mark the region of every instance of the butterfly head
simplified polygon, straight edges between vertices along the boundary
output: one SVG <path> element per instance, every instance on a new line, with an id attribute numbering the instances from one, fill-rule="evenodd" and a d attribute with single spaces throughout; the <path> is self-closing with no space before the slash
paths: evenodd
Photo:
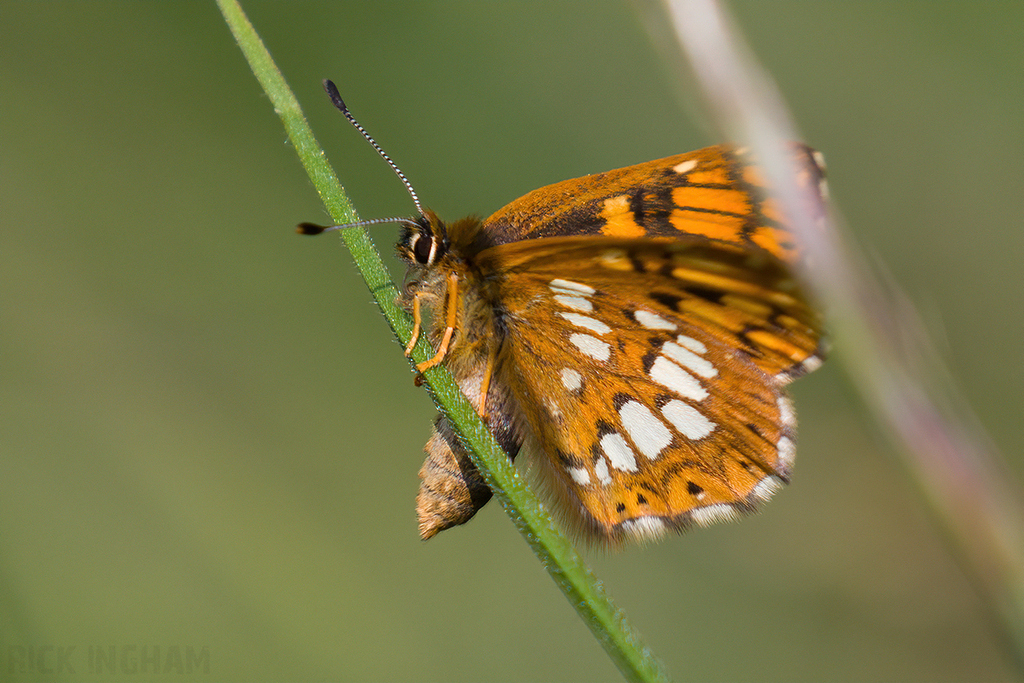
<path id="1" fill-rule="evenodd" d="M 418 218 L 402 222 L 403 228 L 396 246 L 399 256 L 412 265 L 430 268 L 448 253 L 450 246 L 447 230 L 445 225 L 435 213 L 429 210 L 425 210 Z"/>

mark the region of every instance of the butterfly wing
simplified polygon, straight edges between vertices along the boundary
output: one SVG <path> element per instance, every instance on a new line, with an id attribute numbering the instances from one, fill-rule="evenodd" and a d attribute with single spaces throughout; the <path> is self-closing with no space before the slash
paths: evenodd
<path id="1" fill-rule="evenodd" d="M 514 393 L 545 457 L 550 483 L 580 527 L 608 539 L 655 537 L 667 529 L 708 523 L 751 510 L 789 479 L 795 448 L 795 417 L 783 385 L 821 364 L 821 321 L 799 290 L 788 268 L 801 257 L 787 220 L 766 189 L 748 153 L 723 145 L 545 187 L 518 199 L 484 221 L 476 263 L 491 282 L 504 336 L 498 363 L 498 379 Z M 789 150 L 813 215 L 822 214 L 823 171 L 820 154 L 795 143 Z"/>
<path id="2" fill-rule="evenodd" d="M 667 529 L 705 524 L 751 510 L 788 479 L 793 460 L 795 417 L 782 386 L 820 363 L 820 320 L 798 290 L 788 268 L 800 257 L 786 220 L 766 191 L 748 154 L 724 145 L 545 187 L 516 200 L 483 222 L 464 220 L 448 226 L 453 271 L 471 275 L 463 317 L 491 321 L 497 354 L 491 391 L 511 397 L 487 415 L 521 425 L 540 451 L 554 491 L 565 499 L 559 509 L 581 529 L 607 540 L 653 537 Z M 791 146 L 792 161 L 814 212 L 821 212 L 822 171 L 818 154 L 800 144 Z M 445 363 L 454 369 L 489 366 L 486 338 L 455 344 Z M 437 526 L 437 530 L 468 520 L 480 506 L 471 506 L 466 514 Z"/>
<path id="3" fill-rule="evenodd" d="M 820 323 L 779 261 L 765 254 L 755 260 L 747 250 L 692 237 L 670 240 L 587 237 L 533 240 L 501 246 L 480 255 L 498 273 L 504 335 L 498 363 L 499 381 L 513 391 L 546 459 L 549 480 L 580 528 L 611 540 L 654 537 L 667 529 L 709 523 L 749 511 L 788 480 L 794 453 L 795 417 L 782 385 L 813 366 L 818 351 Z"/>
<path id="4" fill-rule="evenodd" d="M 487 247 L 533 239 L 560 236 L 634 238 L 696 236 L 768 252 L 791 265 L 800 256 L 786 217 L 766 189 L 755 159 L 747 150 L 720 145 L 628 167 L 556 183 L 528 193 L 487 218 L 475 246 L 479 251 Z M 821 197 L 825 190 L 823 155 L 804 145 L 792 142 L 788 147 L 789 165 L 795 171 L 798 184 L 807 189 L 804 210 L 817 217 L 823 213 Z"/>

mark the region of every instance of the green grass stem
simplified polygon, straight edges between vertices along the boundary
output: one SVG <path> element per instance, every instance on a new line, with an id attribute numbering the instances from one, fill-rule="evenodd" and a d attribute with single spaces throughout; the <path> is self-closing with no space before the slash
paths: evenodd
<path id="1" fill-rule="evenodd" d="M 494 494 L 548 572 L 626 678 L 635 681 L 668 680 L 664 669 L 602 588 L 601 584 L 516 472 L 507 454 L 503 452 L 445 368 L 438 366 L 424 373 L 434 401 L 461 434 L 477 468 L 492 487 Z M 253 71 L 274 106 L 301 161 L 333 220 L 340 224 L 353 222 L 359 218 L 303 116 L 300 105 L 236 0 L 217 0 L 223 15 Z M 399 292 L 364 229 L 351 228 L 339 231 L 379 307 L 404 347 L 412 333 L 411 317 L 396 303 Z M 414 349 L 413 360 L 423 362 L 434 352 L 423 342 Z"/>

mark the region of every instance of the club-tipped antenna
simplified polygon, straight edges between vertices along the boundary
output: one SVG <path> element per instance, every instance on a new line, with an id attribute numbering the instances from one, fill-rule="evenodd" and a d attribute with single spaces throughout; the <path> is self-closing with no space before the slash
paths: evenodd
<path id="1" fill-rule="evenodd" d="M 402 223 L 413 227 L 417 225 L 416 221 L 405 217 L 393 217 L 389 218 L 381 218 L 359 221 L 340 225 L 326 226 L 307 222 L 301 223 L 296 226 L 296 232 L 303 235 L 318 235 L 324 232 L 342 229 L 366 226 L 383 223 Z"/>
<path id="2" fill-rule="evenodd" d="M 414 203 L 420 215 L 424 215 L 424 211 L 416 193 L 408 180 L 401 170 L 355 118 L 348 109 L 334 83 L 330 79 L 325 79 L 322 84 L 332 103 L 360 133 L 387 163 L 400 179 Z"/>

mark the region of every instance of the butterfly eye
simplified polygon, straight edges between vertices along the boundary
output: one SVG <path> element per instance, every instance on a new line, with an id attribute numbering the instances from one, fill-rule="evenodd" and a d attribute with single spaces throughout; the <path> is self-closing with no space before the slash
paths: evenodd
<path id="1" fill-rule="evenodd" d="M 435 237 L 431 235 L 416 234 L 413 238 L 410 248 L 416 262 L 423 265 L 431 265 L 434 259 L 437 248 L 437 242 Z"/>

